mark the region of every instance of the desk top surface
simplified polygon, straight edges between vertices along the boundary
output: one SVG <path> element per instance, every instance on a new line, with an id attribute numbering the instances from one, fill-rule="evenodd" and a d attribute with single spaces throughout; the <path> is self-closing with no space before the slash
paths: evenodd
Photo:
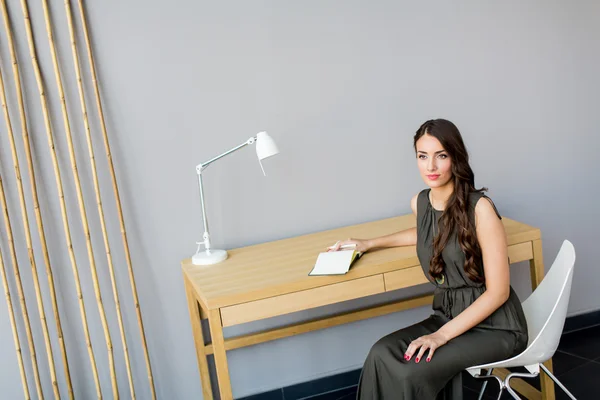
<path id="1" fill-rule="evenodd" d="M 338 240 L 350 237 L 371 238 L 389 234 L 416 226 L 416 217 L 412 214 L 401 216 L 309 234 L 240 248 L 228 250 L 229 258 L 221 263 L 208 266 L 194 266 L 189 258 L 182 261 L 183 274 L 188 278 L 204 307 L 213 309 L 350 280 L 419 265 L 415 246 L 397 247 L 370 251 L 354 264 L 347 274 L 339 276 L 307 276 L 314 266 L 319 253 Z M 541 238 L 540 229 L 503 217 L 503 221 L 507 236 L 508 246 Z"/>

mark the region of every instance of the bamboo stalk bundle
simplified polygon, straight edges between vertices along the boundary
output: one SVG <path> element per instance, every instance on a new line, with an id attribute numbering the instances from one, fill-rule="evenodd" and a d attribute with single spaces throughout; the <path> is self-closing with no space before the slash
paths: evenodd
<path id="1" fill-rule="evenodd" d="M 67 356 L 59 313 L 52 270 L 50 263 L 39 203 L 26 119 L 20 75 L 15 49 L 13 37 L 5 0 L 0 0 L 8 40 L 20 114 L 23 141 L 27 160 L 36 221 L 44 258 L 52 306 L 54 314 L 59 344 L 63 361 L 64 371 L 70 398 L 73 399 L 73 393 Z M 45 341 L 54 396 L 59 399 L 60 395 L 46 318 L 42 300 L 37 268 L 32 243 L 23 189 L 14 139 L 13 135 L 9 132 L 12 154 L 17 178 L 23 223 L 35 290 L 37 303 Z M 28 14 L 25 14 L 26 25 L 30 24 Z M 28 40 L 32 39 L 28 30 Z"/>
<path id="2" fill-rule="evenodd" d="M 2 192 L 1 200 L 5 218 L 5 224 L 15 279 L 18 294 L 28 343 L 30 350 L 30 356 L 34 375 L 34 379 L 38 398 L 43 399 L 43 392 L 40 378 L 36 352 L 32 333 L 30 320 L 26 304 L 20 273 L 14 242 L 12 231 L 12 227 L 10 222 L 7 205 L 5 199 L 3 187 L 1 187 L 1 177 L 0 180 L 0 188 Z M 10 136 L 14 137 L 13 132 L 6 96 L 2 73 L 0 70 L 0 97 L 4 114 L 7 130 Z M 15 164 L 15 171 L 19 171 L 18 161 Z M 17 172 L 19 178 L 20 180 L 20 172 Z"/>
<path id="3" fill-rule="evenodd" d="M 93 180 L 97 206 L 99 214 L 102 232 L 105 248 L 113 295 L 116 308 L 117 317 L 123 349 L 127 373 L 130 389 L 131 398 L 136 399 L 135 392 L 128 349 L 122 317 L 119 297 L 116 282 L 113 264 L 102 202 L 91 136 L 87 110 L 81 74 L 80 62 L 73 25 L 73 21 L 71 8 L 69 0 L 65 0 L 65 5 L 75 71 L 84 125 Z"/>
<path id="4" fill-rule="evenodd" d="M 14 342 L 17 354 L 20 373 L 25 399 L 29 400 L 31 397 L 29 391 L 22 355 L 22 351 L 17 330 L 16 322 L 8 281 L 1 250 L 0 251 L 0 275 L 1 275 L 5 292 L 5 296 L 8 308 Z M 2 206 L 5 212 L 5 218 L 8 214 L 5 204 L 6 205 L 4 192 L 1 175 L 0 178 L 0 197 L 2 202 Z M 15 271 L 17 271 L 16 266 L 15 267 Z"/>
<path id="5" fill-rule="evenodd" d="M 151 389 L 152 399 L 156 399 L 155 387 L 144 328 L 132 264 L 123 214 L 118 186 L 114 168 L 102 105 L 93 54 L 89 36 L 89 31 L 87 23 L 83 1 L 79 0 L 80 18 L 85 39 L 89 65 L 94 88 L 97 110 L 99 116 L 105 149 L 110 171 L 115 199 L 118 212 L 123 244 L 127 261 L 129 277 L 135 306 L 142 344 L 144 351 L 148 377 Z"/>
<path id="6" fill-rule="evenodd" d="M 47 34 L 54 68 L 54 72 L 60 99 L 63 120 L 68 147 L 70 160 L 76 189 L 80 215 L 86 240 L 86 245 L 96 300 L 104 333 L 108 356 L 113 396 L 114 399 L 119 399 L 119 394 L 114 359 L 113 348 L 104 307 L 100 290 L 96 265 L 94 257 L 89 227 L 75 155 L 70 125 L 63 86 L 53 34 L 52 24 L 49 13 L 48 5 L 46 0 L 42 0 Z M 31 24 L 28 15 L 26 0 L 21 0 L 28 33 L 30 51 L 33 60 L 35 53 L 35 47 L 31 31 Z M 38 87 L 41 83 L 41 76 L 36 72 L 36 77 L 38 80 Z"/>
<path id="7" fill-rule="evenodd" d="M 67 246 L 75 282 L 80 312 L 82 320 L 84 334 L 90 360 L 98 398 L 102 398 L 99 378 L 90 338 L 89 330 L 80 281 L 79 274 L 75 258 L 68 221 L 61 176 L 54 144 L 46 98 L 43 94 L 41 98 L 45 124 L 49 146 L 52 157 L 53 166 L 58 190 L 58 194 Z M 39 65 L 34 65 L 37 79 L 39 72 Z M 44 93 L 43 86 L 39 88 L 41 93 Z M 38 86 L 43 82 L 38 78 Z"/>

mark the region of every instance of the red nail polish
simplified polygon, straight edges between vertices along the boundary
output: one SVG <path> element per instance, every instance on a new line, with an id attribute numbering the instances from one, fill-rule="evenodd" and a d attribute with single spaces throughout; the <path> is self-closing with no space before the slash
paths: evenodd
<path id="1" fill-rule="evenodd" d="M 404 359 L 406 360 L 410 360 L 409 359 L 408 355 L 404 355 Z"/>
<path id="2" fill-rule="evenodd" d="M 417 357 L 415 361 L 417 363 L 419 363 L 420 359 Z"/>
<path id="3" fill-rule="evenodd" d="M 426 361 L 429 362 L 430 362 L 431 358 L 427 358 Z"/>

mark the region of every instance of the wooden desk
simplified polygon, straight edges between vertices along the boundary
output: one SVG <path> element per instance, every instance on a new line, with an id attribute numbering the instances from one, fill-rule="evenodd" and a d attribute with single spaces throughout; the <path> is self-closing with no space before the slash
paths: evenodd
<path id="1" fill-rule="evenodd" d="M 203 392 L 205 400 L 213 398 L 207 359 L 211 353 L 214 357 L 221 399 L 233 399 L 227 361 L 226 351 L 403 310 L 432 304 L 432 295 L 428 294 L 385 304 L 251 334 L 224 339 L 223 327 L 249 322 L 417 285 L 428 282 L 421 269 L 414 246 L 390 248 L 367 253 L 343 276 L 308 276 L 319 253 L 336 240 L 352 237 L 370 238 L 417 226 L 415 215 L 402 216 L 231 250 L 227 261 L 211 266 L 193 266 L 189 258 L 181 262 Z M 543 278 L 544 271 L 540 230 L 507 218 L 503 218 L 508 240 L 508 252 L 511 263 L 529 260 L 532 288 L 536 288 Z M 513 387 L 529 399 L 554 399 L 554 385 L 545 374 L 541 374 L 542 394 L 524 381 L 514 379 Z M 212 343 L 205 343 L 201 326 L 201 319 L 208 319 Z M 546 365 L 551 369 L 551 359 Z"/>

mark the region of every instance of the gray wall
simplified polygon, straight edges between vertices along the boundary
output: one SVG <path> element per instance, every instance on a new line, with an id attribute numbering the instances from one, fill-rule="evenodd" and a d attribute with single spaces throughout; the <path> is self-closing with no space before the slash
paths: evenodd
<path id="1" fill-rule="evenodd" d="M 574 242 L 578 255 L 569 316 L 600 308 L 595 240 L 598 224 L 598 105 L 600 54 L 598 45 L 600 8 L 598 2 L 529 1 L 485 2 L 235 1 L 87 1 L 108 123 L 158 394 L 161 399 L 200 398 L 201 393 L 179 262 L 192 254 L 201 235 L 201 214 L 193 166 L 249 138 L 259 130 L 268 130 L 280 145 L 281 155 L 264 163 L 269 175 L 263 178 L 251 148 L 216 163 L 205 173 L 207 204 L 215 245 L 227 249 L 408 213 L 410 197 L 422 189 L 410 140 L 420 123 L 432 117 L 448 117 L 460 127 L 470 151 L 478 185 L 487 187 L 503 215 L 542 228 L 547 268 L 565 237 Z M 235 351 L 228 354 L 235 397 L 360 367 L 371 344 L 383 335 L 426 317 L 427 307 Z M 94 397 L 94 386 L 86 352 L 39 101 L 25 39 L 19 1 L 10 0 L 9 5 L 18 40 L 40 194 L 77 399 Z M 47 82 L 72 231 L 104 393 L 110 395 L 107 358 L 93 292 L 40 2 L 32 2 L 31 11 L 44 75 Z M 62 2 L 52 2 L 82 182 L 85 192 L 101 283 L 115 348 L 121 393 L 127 398 L 127 382 L 94 198 Z M 107 217 L 139 398 L 150 397 L 113 200 L 98 128 L 97 115 L 94 108 L 90 112 Z M 51 392 L 19 214 L 19 205 L 5 127 L 1 122 L 0 164 L 8 194 L 45 389 Z M 22 394 L 6 306 L 0 307 L 0 390 L 4 399 L 20 398 Z M 226 330 L 227 336 L 408 295 L 425 288 L 419 288 Z M 0 52 L 16 133 L 19 127 L 13 83 L 4 32 Z M 524 265 L 513 266 L 512 283 L 523 300 L 529 294 L 529 277 Z M 5 229 L 0 229 L 1 248 L 11 272 Z M 43 272 L 38 235 L 34 232 L 37 260 Z M 27 191 L 31 223 L 35 228 L 30 197 Z M 20 143 L 21 166 L 26 177 L 26 166 Z M 22 322 L 18 324 L 22 341 L 26 345 Z M 65 392 L 59 360 L 60 389 Z"/>

